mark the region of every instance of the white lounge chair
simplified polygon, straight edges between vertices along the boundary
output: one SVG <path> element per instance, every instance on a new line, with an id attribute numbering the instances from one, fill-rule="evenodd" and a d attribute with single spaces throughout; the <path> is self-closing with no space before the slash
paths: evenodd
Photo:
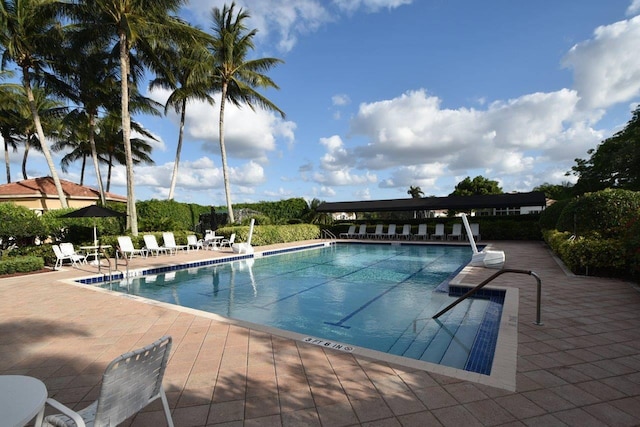
<path id="1" fill-rule="evenodd" d="M 424 240 L 428 239 L 427 224 L 419 224 L 417 234 L 413 235 L 414 239 L 419 239 Z"/>
<path id="2" fill-rule="evenodd" d="M 347 232 L 343 233 L 339 233 L 341 234 L 339 236 L 342 238 L 351 238 L 355 233 L 356 225 L 350 225 Z"/>
<path id="3" fill-rule="evenodd" d="M 189 246 L 187 245 L 177 245 L 175 241 L 175 238 L 173 232 L 163 232 L 163 239 L 164 247 L 170 250 L 173 250 L 177 252 L 179 250 L 187 250 L 188 252 Z"/>
<path id="4" fill-rule="evenodd" d="M 87 263 L 85 255 L 80 254 L 76 252 L 74 247 L 72 243 L 59 243 L 59 247 L 61 251 L 64 256 L 69 258 L 74 266 L 78 263 L 81 264 L 85 264 Z"/>
<path id="5" fill-rule="evenodd" d="M 166 254 L 167 253 L 173 253 L 174 250 L 164 247 L 159 246 L 156 239 L 155 235 L 144 235 L 143 238 L 145 242 L 145 248 L 148 252 L 157 256 L 162 252 Z"/>
<path id="6" fill-rule="evenodd" d="M 200 249 L 204 249 L 204 240 L 198 240 L 196 235 L 191 234 L 193 235 L 187 235 L 187 246 L 191 249 L 199 250 Z"/>
<path id="7" fill-rule="evenodd" d="M 446 236 L 445 233 L 445 228 L 444 224 L 440 223 L 435 225 L 435 232 L 429 237 L 433 240 L 438 240 L 436 239 L 444 240 Z"/>
<path id="8" fill-rule="evenodd" d="M 388 227 L 386 237 L 390 239 L 392 239 L 396 238 L 396 224 L 389 224 Z"/>
<path id="9" fill-rule="evenodd" d="M 408 240 L 412 237 L 411 230 L 411 225 L 409 224 L 404 224 L 403 226 L 402 233 L 397 236 L 399 237 Z"/>
<path id="10" fill-rule="evenodd" d="M 366 228 L 367 230 L 367 226 L 366 224 L 362 224 L 359 226 L 358 233 L 354 234 L 352 238 L 356 238 L 363 239 L 367 237 L 367 233 Z"/>
<path id="11" fill-rule="evenodd" d="M 480 241 L 481 239 L 480 233 L 479 230 L 479 224 L 477 223 L 471 223 L 470 225 L 470 229 L 473 237 L 475 241 Z"/>
<path id="12" fill-rule="evenodd" d="M 383 233 L 383 224 L 377 224 L 374 233 L 368 233 L 367 236 L 368 238 L 375 239 L 379 239 L 382 237 Z"/>
<path id="13" fill-rule="evenodd" d="M 63 265 L 64 261 L 69 261 L 73 264 L 76 264 L 73 260 L 71 255 L 67 255 L 63 254 L 59 246 L 59 245 L 54 244 L 53 243 L 52 248 L 56 257 L 56 261 L 54 266 L 54 270 L 57 270 Z"/>
<path id="14" fill-rule="evenodd" d="M 99 393 L 97 400 L 87 407 L 77 412 L 50 397 L 46 403 L 62 413 L 47 416 L 44 420 L 43 425 L 48 427 L 61 426 L 117 426 L 156 400 L 161 400 L 168 426 L 173 427 L 173 423 L 169 405 L 162 384 L 163 378 L 169 357 L 172 341 L 171 336 L 164 336 L 151 344 L 137 350 L 123 354 L 112 361 L 107 367 L 103 375 Z"/>
<path id="15" fill-rule="evenodd" d="M 129 256 L 129 259 L 133 258 L 133 256 L 138 255 L 145 257 L 147 256 L 147 250 L 143 248 L 141 249 L 136 249 L 133 244 L 130 236 L 118 236 L 118 243 L 120 251 L 124 257 Z M 116 256 L 118 253 L 116 251 Z"/>
<path id="16" fill-rule="evenodd" d="M 452 227 L 452 231 L 451 233 L 447 235 L 447 240 L 451 240 L 455 239 L 458 240 L 462 240 L 463 235 L 462 234 L 462 224 L 458 223 L 454 223 Z"/>
<path id="17" fill-rule="evenodd" d="M 229 239 L 222 239 L 220 243 L 220 247 L 227 247 L 231 248 L 233 245 L 235 241 L 236 234 L 234 233 L 232 233 Z"/>

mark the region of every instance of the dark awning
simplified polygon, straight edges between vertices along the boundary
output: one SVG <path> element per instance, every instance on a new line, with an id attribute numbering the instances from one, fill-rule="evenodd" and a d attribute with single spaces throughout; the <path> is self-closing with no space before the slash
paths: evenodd
<path id="1" fill-rule="evenodd" d="M 395 211 L 438 210 L 466 210 L 473 209 L 536 206 L 545 207 L 546 199 L 544 192 L 530 192 L 528 193 L 511 193 L 495 195 L 456 196 L 377 200 L 342 202 L 324 202 L 316 208 L 317 212 L 372 212 Z"/>

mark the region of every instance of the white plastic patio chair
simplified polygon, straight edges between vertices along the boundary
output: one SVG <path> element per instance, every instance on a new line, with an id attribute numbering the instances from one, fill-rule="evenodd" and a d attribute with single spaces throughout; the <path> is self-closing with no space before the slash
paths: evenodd
<path id="1" fill-rule="evenodd" d="M 402 238 L 408 240 L 412 238 L 411 229 L 411 225 L 409 224 L 404 224 L 403 226 L 402 233 L 397 236 L 400 238 Z"/>
<path id="2" fill-rule="evenodd" d="M 447 235 L 447 240 L 451 240 L 455 239 L 457 240 L 461 240 L 463 236 L 462 233 L 462 224 L 456 223 L 457 224 L 453 224 L 451 233 Z"/>
<path id="3" fill-rule="evenodd" d="M 78 263 L 81 264 L 85 264 L 87 263 L 85 255 L 80 254 L 76 252 L 74 247 L 72 243 L 65 242 L 67 243 L 59 243 L 59 247 L 62 253 L 66 257 L 70 258 L 74 266 Z"/>
<path id="4" fill-rule="evenodd" d="M 439 239 L 442 240 L 446 237 L 445 232 L 445 228 L 444 224 L 440 223 L 435 225 L 435 232 L 429 237 L 433 240 Z"/>
<path id="5" fill-rule="evenodd" d="M 163 239 L 164 247 L 170 250 L 178 251 L 179 250 L 187 250 L 188 252 L 189 246 L 187 245 L 177 245 L 175 241 L 175 238 L 173 232 L 163 232 Z"/>
<path id="6" fill-rule="evenodd" d="M 428 238 L 427 225 L 428 224 L 419 224 L 417 234 L 414 235 L 414 239 L 420 239 L 425 240 Z"/>
<path id="7" fill-rule="evenodd" d="M 130 236 L 118 236 L 118 244 L 120 251 L 124 257 L 129 256 L 129 259 L 133 258 L 133 256 L 138 255 L 145 257 L 147 256 L 147 250 L 143 248 L 141 249 L 136 249 L 133 244 Z M 118 252 L 115 253 L 118 254 Z"/>
<path id="8" fill-rule="evenodd" d="M 355 238 L 362 239 L 366 238 L 367 234 L 367 225 L 365 224 L 361 224 L 359 227 L 358 232 L 353 235 L 352 237 Z"/>
<path id="9" fill-rule="evenodd" d="M 343 233 L 339 233 L 341 234 L 339 236 L 342 238 L 351 238 L 355 233 L 356 225 L 350 225 L 347 232 Z"/>
<path id="10" fill-rule="evenodd" d="M 232 233 L 229 239 L 222 239 L 220 243 L 220 247 L 227 247 L 231 248 L 233 245 L 235 241 L 236 234 L 234 233 Z"/>
<path id="11" fill-rule="evenodd" d="M 107 367 L 103 375 L 99 394 L 97 400 L 87 407 L 76 412 L 59 402 L 51 398 L 47 399 L 47 404 L 63 413 L 46 416 L 42 426 L 50 427 L 91 426 L 96 427 L 115 426 L 121 423 L 157 399 L 161 399 L 168 426 L 173 427 L 173 423 L 167 399 L 163 388 L 162 383 L 170 352 L 172 341 L 171 336 L 164 336 L 151 344 L 137 350 L 123 354 L 112 361 Z"/>
<path id="12" fill-rule="evenodd" d="M 481 239 L 479 228 L 479 224 L 477 223 L 471 223 L 470 226 L 471 232 L 473 237 L 475 241 L 480 241 Z"/>
<path id="13" fill-rule="evenodd" d="M 396 224 L 389 224 L 388 227 L 387 231 L 386 238 L 390 239 L 394 239 L 396 236 Z"/>
<path id="14" fill-rule="evenodd" d="M 63 264 L 65 260 L 67 260 L 71 262 L 73 262 L 71 257 L 72 256 L 63 254 L 59 246 L 59 245 L 54 244 L 53 243 L 52 248 L 56 257 L 56 261 L 54 266 L 54 270 L 58 270 Z"/>
<path id="15" fill-rule="evenodd" d="M 157 257 L 161 251 L 166 254 L 168 252 L 174 252 L 168 248 L 159 246 L 156 239 L 155 235 L 144 235 L 143 238 L 145 242 L 145 248 L 149 253 L 154 254 L 154 252 Z"/>
<path id="16" fill-rule="evenodd" d="M 383 224 L 377 224 L 375 229 L 374 233 L 368 233 L 367 236 L 368 238 L 373 239 L 379 239 L 382 237 L 383 233 Z"/>
<path id="17" fill-rule="evenodd" d="M 200 249 L 204 249 L 204 240 L 198 240 L 196 235 L 191 234 L 193 235 L 187 235 L 187 246 L 191 249 L 199 250 Z"/>

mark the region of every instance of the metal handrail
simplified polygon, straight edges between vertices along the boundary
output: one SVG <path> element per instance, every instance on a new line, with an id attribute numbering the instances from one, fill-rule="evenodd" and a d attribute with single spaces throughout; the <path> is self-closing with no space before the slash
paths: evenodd
<path id="1" fill-rule="evenodd" d="M 501 269 L 478 285 L 470 290 L 448 306 L 433 316 L 432 318 L 436 319 L 464 300 L 476 293 L 486 285 L 500 275 L 507 273 L 525 274 L 533 276 L 537 282 L 537 295 L 536 320 L 535 325 L 544 325 L 541 321 L 541 278 L 534 272 L 529 270 L 507 269 Z"/>
<path id="2" fill-rule="evenodd" d="M 102 254 L 107 262 L 108 264 L 108 268 L 109 274 L 108 276 L 110 281 L 112 277 L 112 271 L 110 259 L 106 252 L 105 252 L 104 248 L 100 247 L 99 249 Z M 98 258 L 98 269 L 99 273 L 101 269 L 101 260 L 99 256 Z"/>
<path id="3" fill-rule="evenodd" d="M 129 277 L 129 265 L 128 261 L 129 261 L 126 255 L 121 249 L 119 245 L 117 245 L 115 250 L 116 270 L 117 272 L 118 262 L 118 254 L 120 254 L 122 259 L 125 261 L 126 273 L 124 275 L 127 280 Z"/>
<path id="4" fill-rule="evenodd" d="M 326 229 L 322 229 L 321 236 L 322 234 L 323 238 L 328 238 L 325 236 L 329 236 L 327 237 L 332 240 L 336 240 L 337 238 L 330 230 Z"/>

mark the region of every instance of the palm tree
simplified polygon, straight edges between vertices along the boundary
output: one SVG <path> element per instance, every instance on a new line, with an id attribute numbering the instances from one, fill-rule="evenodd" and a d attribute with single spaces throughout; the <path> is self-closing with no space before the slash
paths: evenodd
<path id="1" fill-rule="evenodd" d="M 192 33 L 193 28 L 170 14 L 178 11 L 184 0 L 93 0 L 88 2 L 87 13 L 82 17 L 83 23 L 105 34 L 115 35 L 117 40 L 120 66 L 120 79 L 122 134 L 126 160 L 128 225 L 133 235 L 138 235 L 138 225 L 135 201 L 132 148 L 131 143 L 131 118 L 129 106 L 131 85 L 136 86 L 131 63 L 133 52 L 153 64 L 155 58 L 154 49 L 174 38 Z"/>
<path id="2" fill-rule="evenodd" d="M 424 193 L 419 186 L 410 186 L 409 190 L 406 192 L 413 198 L 420 198 L 425 195 L 424 194 Z"/>
<path id="3" fill-rule="evenodd" d="M 11 183 L 11 176 L 9 152 L 10 147 L 15 152 L 20 141 L 19 133 L 15 125 L 19 119 L 18 115 L 16 111 L 16 107 L 19 101 L 18 99 L 21 95 L 21 86 L 7 83 L 0 85 L 0 136 L 2 136 L 4 143 L 4 152 L 6 175 L 7 183 Z M 0 79 L 5 77 L 9 74 L 5 72 L 0 72 Z"/>
<path id="4" fill-rule="evenodd" d="M 45 0 L 0 0 L 0 45 L 4 47 L 2 62 L 3 68 L 9 60 L 15 62 L 22 72 L 22 83 L 26 93 L 32 117 L 39 140 L 63 209 L 68 206 L 49 148 L 46 141 L 31 85 L 32 73 L 42 75 L 46 66 L 44 58 L 47 52 L 52 51 L 61 44 L 62 39 L 60 22 L 57 15 L 61 11 L 54 2 Z"/>
<path id="5" fill-rule="evenodd" d="M 209 87 L 206 80 L 209 72 L 208 66 L 210 62 L 208 52 L 205 45 L 195 44 L 191 44 L 170 49 L 166 53 L 168 67 L 159 71 L 158 75 L 150 84 L 150 88 L 161 87 L 172 91 L 165 105 L 165 115 L 172 106 L 180 116 L 180 122 L 178 140 L 168 199 L 173 200 L 176 185 L 182 146 L 187 102 L 192 99 L 201 100 L 213 105 L 215 100 L 208 94 Z"/>
<path id="6" fill-rule="evenodd" d="M 226 151 L 224 140 L 224 121 L 225 105 L 227 100 L 238 107 L 245 103 L 253 110 L 255 104 L 265 109 L 277 112 L 284 118 L 286 114 L 274 104 L 258 92 L 256 88 L 279 88 L 268 76 L 262 74 L 283 61 L 275 58 L 263 58 L 248 60 L 247 56 L 254 47 L 253 38 L 258 30 L 249 31 L 243 22 L 251 16 L 241 8 L 235 15 L 233 2 L 230 7 L 226 5 L 221 10 L 213 7 L 212 14 L 214 37 L 211 46 L 214 72 L 213 89 L 221 92 L 219 120 L 219 139 L 226 199 L 229 218 L 229 222 L 235 222 L 231 200 Z"/>

